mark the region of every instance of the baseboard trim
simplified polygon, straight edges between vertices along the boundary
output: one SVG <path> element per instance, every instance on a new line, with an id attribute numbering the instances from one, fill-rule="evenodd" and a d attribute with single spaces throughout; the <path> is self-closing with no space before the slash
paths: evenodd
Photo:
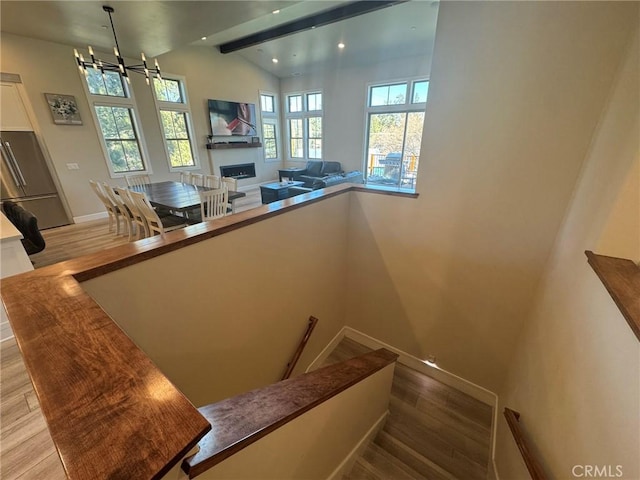
<path id="1" fill-rule="evenodd" d="M 337 346 L 341 342 L 345 335 L 345 328 L 343 327 L 333 338 L 327 345 L 309 365 L 304 372 L 307 373 L 318 368 L 326 359 Z"/>
<path id="2" fill-rule="evenodd" d="M 497 404 L 497 398 L 496 394 L 474 383 L 436 366 L 433 366 L 411 355 L 381 341 L 350 327 L 344 327 L 344 336 L 360 343 L 372 349 L 385 348 L 399 355 L 398 362 L 399 362 L 458 390 L 490 406 L 495 408 Z"/>
<path id="3" fill-rule="evenodd" d="M 389 412 L 385 411 L 366 433 L 358 443 L 332 473 L 327 480 L 340 480 L 344 475 L 350 471 L 358 457 L 361 455 L 366 448 L 373 440 L 384 425 Z"/>
<path id="4" fill-rule="evenodd" d="M 73 217 L 73 222 L 77 224 L 78 223 L 83 223 L 101 219 L 108 218 L 108 214 L 105 210 L 105 212 L 102 212 L 86 215 L 75 217 Z"/>

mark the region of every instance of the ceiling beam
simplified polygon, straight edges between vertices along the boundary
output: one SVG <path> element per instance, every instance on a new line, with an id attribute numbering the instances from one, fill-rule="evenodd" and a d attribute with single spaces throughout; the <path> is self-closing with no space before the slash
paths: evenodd
<path id="1" fill-rule="evenodd" d="M 361 0 L 342 5 L 329 10 L 296 20 L 235 40 L 219 45 L 220 52 L 224 54 L 229 53 L 249 47 L 316 27 L 326 25 L 367 13 L 408 1 L 409 0 Z"/>

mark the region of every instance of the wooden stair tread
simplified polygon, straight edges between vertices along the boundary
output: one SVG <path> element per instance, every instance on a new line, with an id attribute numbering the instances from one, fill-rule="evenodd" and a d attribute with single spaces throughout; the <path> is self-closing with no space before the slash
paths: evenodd
<path id="1" fill-rule="evenodd" d="M 398 480 L 421 480 L 425 478 L 397 457 L 388 452 L 382 447 L 374 442 L 372 442 L 363 453 L 361 458 L 367 461 L 383 474 L 384 478 Z"/>
<path id="2" fill-rule="evenodd" d="M 380 431 L 374 442 L 390 454 L 397 458 L 420 475 L 431 480 L 457 480 L 455 476 L 438 465 L 409 447 L 405 444 L 385 431 Z"/>
<path id="3" fill-rule="evenodd" d="M 492 407 L 429 376 L 402 364 L 396 363 L 389 406 L 389 414 L 383 428 L 358 459 L 345 479 L 416 480 L 425 478 L 439 480 L 484 480 L 487 476 L 490 453 L 490 443 L 493 414 Z M 345 337 L 325 361 L 330 363 L 355 356 L 367 348 Z"/>

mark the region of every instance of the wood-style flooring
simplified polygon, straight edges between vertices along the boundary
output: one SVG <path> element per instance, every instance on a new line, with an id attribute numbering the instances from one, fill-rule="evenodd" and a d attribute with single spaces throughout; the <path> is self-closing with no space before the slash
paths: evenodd
<path id="1" fill-rule="evenodd" d="M 492 414 L 491 407 L 455 389 L 404 365 L 396 363 L 388 414 L 385 425 L 372 442 L 356 461 L 351 471 L 345 476 L 344 480 L 388 480 L 421 479 L 452 480 L 457 479 L 486 480 L 490 454 L 490 445 Z M 326 365 L 354 357 L 371 350 L 345 337 L 324 363 Z"/>
<path id="2" fill-rule="evenodd" d="M 3 341 L 0 345 L 0 477 L 4 480 L 61 480 L 67 478 L 51 438 L 30 380 L 27 373 L 14 338 Z"/>

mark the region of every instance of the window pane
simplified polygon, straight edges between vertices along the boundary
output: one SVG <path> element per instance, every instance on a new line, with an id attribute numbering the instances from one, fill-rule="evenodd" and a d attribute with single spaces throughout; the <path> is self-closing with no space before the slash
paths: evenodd
<path id="1" fill-rule="evenodd" d="M 261 95 L 261 108 L 262 112 L 274 113 L 275 112 L 274 105 L 274 97 L 270 95 Z"/>
<path id="2" fill-rule="evenodd" d="M 122 97 L 127 97 L 123 84 L 121 75 L 117 72 L 105 71 L 103 76 L 101 72 L 92 68 L 88 68 L 86 78 L 90 94 L 98 95 Z"/>
<path id="3" fill-rule="evenodd" d="M 173 111 L 162 110 L 160 111 L 165 138 L 170 139 L 189 139 L 186 118 L 186 113 Z"/>
<path id="4" fill-rule="evenodd" d="M 367 182 L 379 184 L 399 185 L 405 129 L 406 113 L 387 113 L 383 114 L 371 114 L 369 120 L 369 143 L 367 174 Z"/>
<path id="5" fill-rule="evenodd" d="M 422 103 L 427 101 L 429 82 L 427 81 L 414 82 L 413 90 L 412 103 Z"/>
<path id="6" fill-rule="evenodd" d="M 170 163 L 172 167 L 182 167 L 195 165 L 192 154 L 190 142 L 187 140 L 168 140 L 167 143 L 169 154 Z"/>
<path id="7" fill-rule="evenodd" d="M 303 141 L 300 137 L 300 139 L 296 139 L 292 138 L 291 141 L 291 157 L 294 158 L 304 158 L 303 153 Z"/>
<path id="8" fill-rule="evenodd" d="M 116 126 L 118 130 L 118 138 L 125 139 L 132 139 L 136 138 L 131 117 L 131 111 L 127 108 L 117 108 L 111 107 L 116 121 Z"/>
<path id="9" fill-rule="evenodd" d="M 303 128 L 302 119 L 291 119 L 289 120 L 290 130 L 290 136 L 293 138 L 301 138 L 303 137 L 302 126 Z"/>
<path id="10" fill-rule="evenodd" d="M 144 165 L 137 137 L 131 117 L 132 113 L 130 109 L 125 107 L 96 106 L 95 108 L 102 135 L 105 140 L 107 150 L 114 172 L 127 172 L 144 170 Z"/>
<path id="11" fill-rule="evenodd" d="M 179 80 L 163 79 L 154 78 L 153 80 L 154 88 L 158 101 L 162 101 L 180 103 L 185 103 L 182 94 Z"/>
<path id="12" fill-rule="evenodd" d="M 277 152 L 277 145 L 275 139 L 265 139 L 264 144 L 265 154 L 265 158 L 270 159 L 275 159 L 278 157 Z"/>
<path id="13" fill-rule="evenodd" d="M 307 119 L 308 121 L 308 136 L 311 138 L 322 138 L 322 117 L 312 117 Z"/>
<path id="14" fill-rule="evenodd" d="M 390 86 L 389 95 L 389 104 L 402 104 L 406 103 L 407 84 L 401 84 L 395 85 Z"/>
<path id="15" fill-rule="evenodd" d="M 289 111 L 293 113 L 302 111 L 302 96 L 300 95 L 296 95 L 288 97 Z"/>
<path id="16" fill-rule="evenodd" d="M 308 146 L 308 157 L 315 159 L 322 159 L 322 139 L 309 139 Z"/>
<path id="17" fill-rule="evenodd" d="M 320 93 L 315 93 L 313 94 L 308 94 L 307 97 L 307 110 L 310 111 L 317 111 L 322 110 L 322 94 Z"/>
<path id="18" fill-rule="evenodd" d="M 373 106 L 394 105 L 407 103 L 406 102 L 407 83 L 400 84 L 372 87 L 370 93 L 370 102 L 369 106 Z"/>

